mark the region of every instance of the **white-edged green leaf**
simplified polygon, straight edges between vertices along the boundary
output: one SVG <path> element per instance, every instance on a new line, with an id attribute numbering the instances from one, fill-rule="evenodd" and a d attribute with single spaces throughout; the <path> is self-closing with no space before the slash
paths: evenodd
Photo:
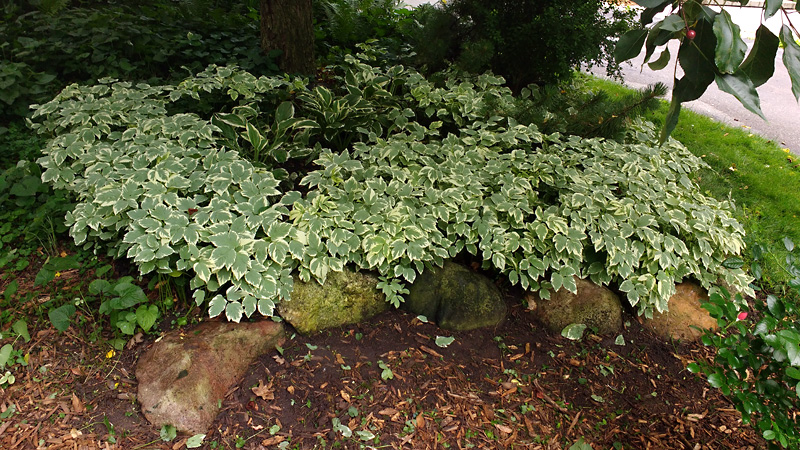
<path id="1" fill-rule="evenodd" d="M 572 340 L 580 340 L 582 337 L 584 332 L 587 327 L 585 324 L 579 323 L 568 324 L 561 332 L 561 335 L 566 338 Z"/>
<path id="2" fill-rule="evenodd" d="M 435 340 L 435 344 L 440 347 L 445 348 L 451 344 L 455 341 L 455 337 L 436 336 Z"/>
<path id="3" fill-rule="evenodd" d="M 160 437 L 162 441 L 169 442 L 173 440 L 177 435 L 177 431 L 175 427 L 171 425 L 163 425 L 160 431 Z"/>
<path id="4" fill-rule="evenodd" d="M 244 311 L 242 304 L 237 301 L 232 301 L 227 304 L 225 309 L 226 317 L 229 320 L 236 323 L 239 323 L 243 315 Z"/>
<path id="5" fill-rule="evenodd" d="M 209 317 L 213 318 L 219 315 L 224 311 L 226 307 L 228 302 L 223 296 L 218 294 L 209 302 Z"/>
<path id="6" fill-rule="evenodd" d="M 201 446 L 206 436 L 205 434 L 196 434 L 192 436 L 186 441 L 186 447 L 189 448 L 197 448 Z"/>

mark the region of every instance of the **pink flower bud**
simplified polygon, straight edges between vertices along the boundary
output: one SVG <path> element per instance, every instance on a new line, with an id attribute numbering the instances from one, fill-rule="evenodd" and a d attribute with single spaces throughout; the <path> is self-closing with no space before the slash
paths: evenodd
<path id="1" fill-rule="evenodd" d="M 737 320 L 745 320 L 747 317 L 749 312 L 743 311 L 739 313 L 737 317 Z"/>

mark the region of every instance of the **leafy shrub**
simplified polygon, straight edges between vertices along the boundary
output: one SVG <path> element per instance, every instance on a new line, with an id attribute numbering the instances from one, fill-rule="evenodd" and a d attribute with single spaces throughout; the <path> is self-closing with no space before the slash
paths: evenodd
<path id="1" fill-rule="evenodd" d="M 711 386 L 720 389 L 742 414 L 743 423 L 754 423 L 772 448 L 798 448 L 800 441 L 796 411 L 800 408 L 800 331 L 796 302 L 770 295 L 753 300 L 753 310 L 741 313 L 729 300 L 730 294 L 724 290 L 711 296 L 708 303 L 703 305 L 718 322 L 721 328 L 720 332 L 706 332 L 702 339 L 704 344 L 716 348 L 716 355 L 713 361 L 699 361 L 688 366 L 689 371 L 705 374 Z M 800 294 L 800 266 L 796 256 L 792 254 L 787 259 L 786 269 L 792 280 L 789 284 L 794 294 Z M 758 261 L 764 256 L 760 248 L 754 248 L 754 260 Z M 794 248 L 793 241 L 785 239 L 786 249 L 791 252 Z"/>
<path id="2" fill-rule="evenodd" d="M 604 62 L 613 70 L 619 70 L 612 57 L 614 43 L 612 38 L 630 29 L 634 12 L 601 0 L 572 0 L 564 1 L 546 0 L 453 0 L 422 9 L 419 14 L 420 27 L 415 34 L 414 49 L 419 57 L 419 63 L 427 65 L 431 70 L 440 70 L 446 62 L 453 62 L 461 69 L 476 73 L 489 69 L 505 78 L 515 93 L 531 83 L 545 84 L 569 78 L 574 68 L 583 63 Z"/>
<path id="3" fill-rule="evenodd" d="M 488 104 L 494 115 L 509 116 L 524 124 L 534 124 L 545 134 L 558 133 L 588 137 L 603 137 L 622 141 L 626 134 L 626 128 L 634 118 L 638 117 L 660 105 L 659 98 L 666 94 L 667 89 L 664 84 L 658 83 L 618 98 L 610 98 L 605 91 L 590 92 L 586 89 L 580 76 L 565 82 L 544 86 L 530 85 L 514 98 L 514 102 L 511 109 L 505 111 L 491 101 Z"/>
<path id="4" fill-rule="evenodd" d="M 27 64 L 23 62 L 13 62 L 0 60 L 0 101 L 7 115 L 23 117 L 29 113 L 28 107 L 31 99 L 42 99 L 51 98 L 57 91 L 57 85 L 53 83 L 55 75 L 42 72 L 36 72 Z"/>
<path id="5" fill-rule="evenodd" d="M 400 49 L 406 45 L 407 33 L 413 23 L 412 11 L 402 7 L 402 0 L 320 0 L 314 2 L 314 18 L 317 49 L 317 54 L 324 58 L 340 52 L 353 53 L 357 50 L 356 45 L 372 40 L 377 40 L 390 49 L 390 53 L 399 56 L 404 52 Z"/>
<path id="6" fill-rule="evenodd" d="M 40 147 L 45 141 L 39 137 L 32 134 L 19 124 L 12 124 L 0 137 L 0 272 L 12 272 L 24 269 L 29 263 L 27 256 L 39 246 L 49 253 L 54 253 L 55 234 L 67 232 L 63 217 L 73 206 L 67 192 L 63 190 L 55 190 L 41 180 L 42 169 L 31 161 L 41 156 Z M 15 161 L 17 165 L 7 166 Z"/>
<path id="7" fill-rule="evenodd" d="M 45 101 L 67 83 L 92 81 L 105 76 L 133 80 L 151 80 L 166 79 L 198 72 L 211 63 L 235 64 L 259 73 L 277 73 L 278 67 L 260 51 L 258 22 L 241 11 L 228 11 L 211 8 L 191 8 L 192 2 L 183 2 L 179 5 L 163 2 L 149 2 L 133 7 L 112 2 L 108 4 L 63 9 L 52 15 L 37 10 L 14 16 L 12 20 L 0 22 L 0 33 L 6 40 L 0 47 L 0 101 L 12 106 L 2 115 L 26 113 L 28 104 Z"/>
<path id="8" fill-rule="evenodd" d="M 68 86 L 55 100 L 36 108 L 34 128 L 51 138 L 41 160 L 44 181 L 75 193 L 79 204 L 66 217 L 76 244 L 91 248 L 109 244 L 113 255 L 131 257 L 143 273 L 194 273 L 190 286 L 199 305 L 210 292 L 209 313 L 237 321 L 256 312 L 271 316 L 275 302 L 290 295 L 295 270 L 302 279 L 324 281 L 329 270 L 339 271 L 347 264 L 381 273 L 380 287 L 394 305 L 400 303 L 404 280 L 410 282 L 427 267 L 466 250 L 523 287 L 546 296 L 549 288 L 575 289 L 574 276 L 589 277 L 602 284 L 616 283 L 644 315 L 665 308 L 676 281 L 691 275 L 708 287 L 720 279 L 746 290 L 749 281 L 741 270 L 724 268 L 723 261 L 742 250 L 742 228 L 728 213 L 729 204 L 701 196 L 688 174 L 704 164 L 674 140 L 656 148 L 653 126 L 636 121 L 625 143 L 541 134 L 535 126 L 518 124 L 514 119 L 486 114 L 488 101 L 509 107 L 515 100 L 500 78 L 485 74 L 473 80 L 451 77 L 440 87 L 406 67 L 376 68 L 350 56 L 338 73 L 339 87 L 309 87 L 301 80 L 253 75 L 235 68 L 214 67 L 173 87 L 105 81 L 93 87 Z M 167 112 L 187 98 L 200 99 L 223 92 L 233 101 L 210 120 L 187 111 Z M 253 162 L 243 158 L 247 153 L 263 155 Z M 322 144 L 343 146 L 333 151 Z"/>

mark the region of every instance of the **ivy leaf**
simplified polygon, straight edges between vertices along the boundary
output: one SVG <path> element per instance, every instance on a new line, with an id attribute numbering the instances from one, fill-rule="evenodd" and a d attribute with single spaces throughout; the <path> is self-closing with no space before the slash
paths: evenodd
<path id="1" fill-rule="evenodd" d="M 760 108 L 760 99 L 753 83 L 744 73 L 740 72 L 734 74 L 724 74 L 716 76 L 716 84 L 721 90 L 730 94 L 737 98 L 743 106 L 750 111 L 760 116 L 762 119 L 767 120 Z"/>
<path id="2" fill-rule="evenodd" d="M 614 55 L 615 61 L 618 63 L 626 61 L 635 58 L 641 51 L 648 33 L 648 30 L 642 29 L 637 30 L 631 30 L 625 33 L 619 40 L 615 48 Z"/>
<path id="3" fill-rule="evenodd" d="M 714 18 L 713 29 L 717 42 L 715 54 L 715 60 L 717 68 L 723 73 L 731 74 L 735 72 L 744 59 L 747 48 L 747 46 L 740 36 L 740 27 L 734 23 L 729 13 L 724 9 Z"/>
<path id="4" fill-rule="evenodd" d="M 159 311 L 157 305 L 142 305 L 137 308 L 136 313 L 136 318 L 137 322 L 142 329 L 146 332 L 150 330 L 155 323 L 159 316 Z"/>
<path id="5" fill-rule="evenodd" d="M 783 60 L 792 81 L 792 90 L 797 100 L 800 100 L 800 47 L 794 39 L 793 33 L 787 25 L 783 25 L 780 34 L 780 38 L 784 45 Z"/>
<path id="6" fill-rule="evenodd" d="M 67 304 L 57 308 L 53 309 L 48 312 L 48 317 L 51 323 L 58 331 L 63 332 L 70 326 L 71 318 L 76 312 L 75 305 Z"/>
<path id="7" fill-rule="evenodd" d="M 779 45 L 780 39 L 763 24 L 758 28 L 753 46 L 745 60 L 740 67 L 740 71 L 746 74 L 752 81 L 755 87 L 761 86 L 774 75 L 775 58 Z"/>
<path id="8" fill-rule="evenodd" d="M 128 282 L 117 283 L 113 290 L 118 294 L 118 298 L 114 299 L 114 305 L 115 309 L 126 309 L 148 300 L 146 296 L 141 288 Z"/>
<path id="9" fill-rule="evenodd" d="M 31 341 L 31 337 L 29 333 L 26 321 L 23 319 L 19 319 L 13 323 L 12 328 L 14 332 L 18 335 L 23 338 L 26 343 Z"/>
<path id="10" fill-rule="evenodd" d="M 584 332 L 587 327 L 585 324 L 579 323 L 574 323 L 568 325 L 562 330 L 561 335 L 566 338 L 572 340 L 578 340 L 582 338 Z"/>

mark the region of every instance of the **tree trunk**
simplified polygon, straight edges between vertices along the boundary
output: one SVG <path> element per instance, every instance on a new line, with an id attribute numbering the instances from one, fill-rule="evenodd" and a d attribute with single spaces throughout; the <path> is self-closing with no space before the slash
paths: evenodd
<path id="1" fill-rule="evenodd" d="M 279 67 L 285 72 L 312 75 L 315 71 L 314 48 L 314 36 L 312 10 L 312 0 L 260 0 L 260 10 L 261 48 L 265 53 L 277 49 L 282 51 L 277 62 Z"/>

